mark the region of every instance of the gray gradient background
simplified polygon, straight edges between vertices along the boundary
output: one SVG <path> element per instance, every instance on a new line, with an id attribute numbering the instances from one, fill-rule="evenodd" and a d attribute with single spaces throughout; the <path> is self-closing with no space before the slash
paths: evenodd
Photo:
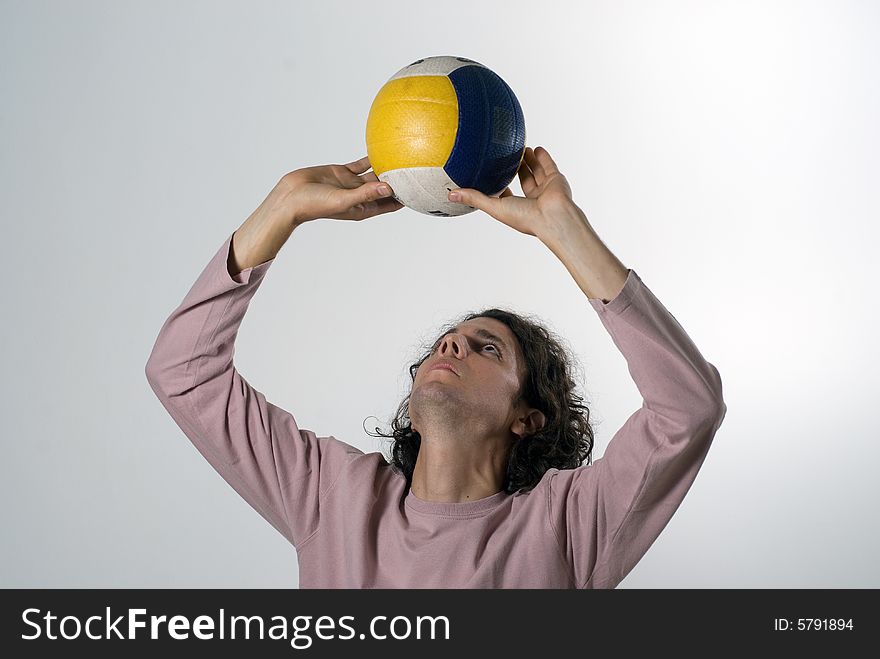
<path id="1" fill-rule="evenodd" d="M 0 193 L 4 256 L 0 585 L 7 587 L 293 587 L 299 584 L 295 550 L 212 471 L 152 394 L 143 371 L 157 332 L 221 244 L 256 208 L 282 174 L 301 167 L 348 162 L 366 155 L 364 128 L 372 98 L 390 75 L 417 58 L 445 54 L 465 56 L 491 67 L 514 89 L 525 112 L 528 145 L 548 147 L 598 234 L 623 262 L 636 270 L 721 373 L 728 413 L 692 489 L 668 527 L 620 587 L 880 587 L 878 502 L 878 307 L 873 266 L 878 238 L 880 4 L 869 2 L 560 2 L 541 9 L 536 2 L 4 2 L 0 3 Z M 305 427 L 373 452 L 387 445 L 363 430 L 386 425 L 407 389 L 406 367 L 442 324 L 466 311 L 497 304 L 536 315 L 569 341 L 585 373 L 583 388 L 597 421 L 595 458 L 641 401 L 622 358 L 574 280 L 547 247 L 480 212 L 443 220 L 405 209 L 363 223 L 319 220 L 298 230 L 276 259 L 243 322 L 234 359 L 245 378 Z"/>

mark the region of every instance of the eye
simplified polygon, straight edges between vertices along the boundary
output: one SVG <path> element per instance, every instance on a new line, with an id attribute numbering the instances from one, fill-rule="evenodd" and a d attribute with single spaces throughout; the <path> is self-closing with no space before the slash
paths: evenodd
<path id="1" fill-rule="evenodd" d="M 491 343 L 489 343 L 484 345 L 484 349 L 488 347 L 489 347 L 493 348 L 494 352 L 498 354 L 499 358 L 501 356 L 501 352 L 500 351 L 496 345 Z"/>
<path id="2" fill-rule="evenodd" d="M 485 343 L 482 347 L 483 350 L 488 347 L 492 348 L 499 358 L 503 357 L 502 353 L 500 349 L 496 344 L 492 343 Z M 443 337 L 440 338 L 432 347 L 429 354 L 433 355 L 438 348 L 442 341 Z"/>

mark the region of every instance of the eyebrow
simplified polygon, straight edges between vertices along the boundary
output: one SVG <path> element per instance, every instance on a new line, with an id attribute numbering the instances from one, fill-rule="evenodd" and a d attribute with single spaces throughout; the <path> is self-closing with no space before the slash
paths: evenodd
<path id="1" fill-rule="evenodd" d="M 511 350 L 507 344 L 502 338 L 483 328 L 477 328 L 474 332 L 477 336 L 499 343 L 504 349 L 506 351 Z M 436 346 L 442 338 L 456 330 L 454 329 L 446 332 L 433 344 Z"/>

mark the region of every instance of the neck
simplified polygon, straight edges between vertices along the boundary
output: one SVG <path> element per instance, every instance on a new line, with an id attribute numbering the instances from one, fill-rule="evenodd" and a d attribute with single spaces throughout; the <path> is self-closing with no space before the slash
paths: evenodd
<path id="1" fill-rule="evenodd" d="M 441 440 L 435 435 L 430 439 L 423 435 L 412 479 L 412 491 L 419 499 L 437 502 L 463 502 L 479 500 L 495 494 L 502 490 L 509 454 L 509 446 L 504 446 L 502 441 L 485 438 L 477 442 L 463 442 L 458 438 Z"/>

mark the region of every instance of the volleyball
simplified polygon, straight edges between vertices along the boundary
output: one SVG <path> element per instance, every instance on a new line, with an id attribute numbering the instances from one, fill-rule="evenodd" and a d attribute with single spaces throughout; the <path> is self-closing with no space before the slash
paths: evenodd
<path id="1" fill-rule="evenodd" d="M 437 56 L 418 60 L 399 70 L 379 90 L 370 108 L 366 128 L 367 155 L 377 179 L 389 183 L 398 202 L 416 211 L 433 216 L 451 217 L 473 212 L 473 207 L 447 200 L 448 191 L 457 188 L 474 188 L 490 196 L 499 196 L 515 177 L 524 156 L 526 139 L 523 112 L 513 91 L 497 74 L 482 64 L 463 57 Z"/>

